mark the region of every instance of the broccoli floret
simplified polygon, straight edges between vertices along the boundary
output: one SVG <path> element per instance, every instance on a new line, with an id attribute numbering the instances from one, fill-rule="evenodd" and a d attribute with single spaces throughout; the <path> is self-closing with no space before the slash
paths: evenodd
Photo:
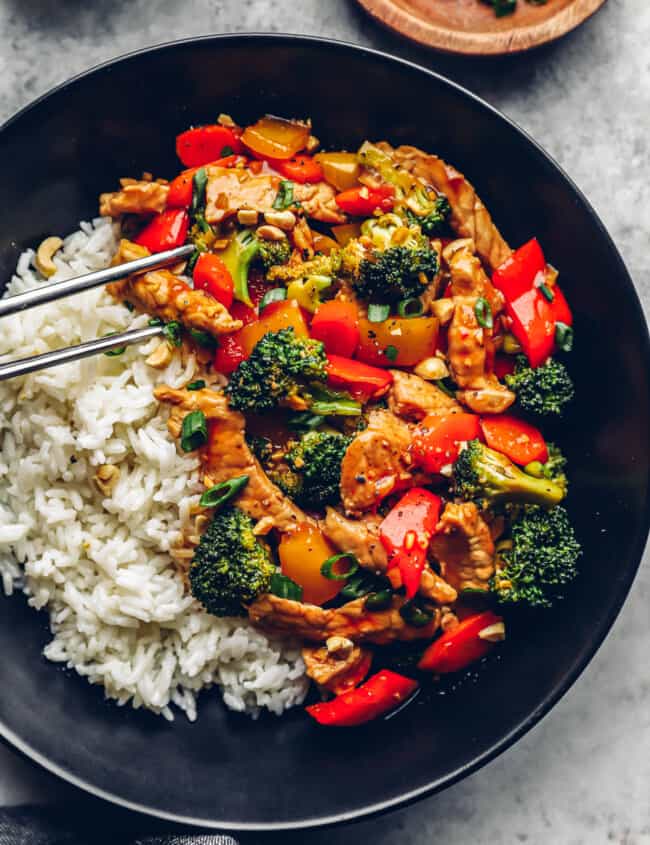
<path id="1" fill-rule="evenodd" d="M 352 438 L 338 433 L 311 431 L 303 436 L 299 442 L 287 452 L 286 461 L 289 467 L 302 476 L 302 486 L 293 497 L 303 507 L 322 508 L 328 504 L 334 504 L 340 500 L 340 485 L 341 463 Z"/>
<path id="2" fill-rule="evenodd" d="M 460 454 L 452 468 L 452 489 L 457 497 L 466 501 L 474 501 L 484 507 L 501 502 L 526 502 L 550 507 L 559 503 L 565 497 L 565 490 L 561 484 L 546 478 L 536 478 L 524 472 L 517 467 L 505 456 L 489 448 L 477 440 L 471 440 Z"/>
<path id="3" fill-rule="evenodd" d="M 287 285 L 293 281 L 305 279 L 311 276 L 324 277 L 332 277 L 336 276 L 340 267 L 341 259 L 339 252 L 335 251 L 327 255 L 320 254 L 308 261 L 298 261 L 285 265 L 272 266 L 267 275 L 268 280 Z"/>
<path id="4" fill-rule="evenodd" d="M 401 300 L 420 296 L 428 284 L 438 271 L 438 255 L 427 244 L 412 248 L 404 246 L 391 247 L 383 252 L 373 251 L 372 256 L 361 261 L 358 276 L 353 279 L 354 288 L 360 296 L 372 302 L 390 304 Z"/>
<path id="5" fill-rule="evenodd" d="M 576 564 L 582 550 L 564 508 L 560 506 L 547 510 L 538 506 L 526 506 L 515 516 L 511 529 L 511 539 L 504 542 L 499 550 L 499 558 L 503 565 L 491 580 L 491 587 L 501 603 L 526 605 L 534 607 L 550 607 L 553 601 L 562 597 L 561 588 L 575 578 L 577 571 Z"/>
<path id="6" fill-rule="evenodd" d="M 236 616 L 245 615 L 245 606 L 270 589 L 271 576 L 276 571 L 268 550 L 253 533 L 253 521 L 235 506 L 227 506 L 215 514 L 201 538 L 190 567 L 189 580 L 192 595 L 201 602 L 209 613 L 219 616 Z"/>
<path id="7" fill-rule="evenodd" d="M 506 382 L 509 388 L 515 392 L 519 404 L 523 410 L 539 416 L 561 416 L 565 405 L 573 399 L 575 391 L 573 383 L 565 367 L 562 363 L 551 358 L 544 364 L 536 368 L 531 368 L 525 356 L 518 356 L 514 374 L 506 376 Z"/>
<path id="8" fill-rule="evenodd" d="M 429 246 L 427 239 L 423 238 L 419 225 L 414 225 L 407 228 L 402 218 L 394 213 L 388 213 L 376 218 L 367 219 L 361 226 L 361 234 L 370 239 L 374 247 L 381 251 L 400 245 L 415 249 Z M 399 238 L 395 237 L 399 234 Z"/>
<path id="9" fill-rule="evenodd" d="M 248 277 L 250 265 L 259 254 L 261 247 L 261 243 L 252 230 L 244 228 L 235 235 L 220 256 L 226 265 L 234 281 L 234 294 L 236 299 L 252 307 L 252 304 L 248 290 Z"/>
<path id="10" fill-rule="evenodd" d="M 535 461 L 527 465 L 524 469 L 527 474 L 532 475 L 538 478 L 544 478 L 552 480 L 559 484 L 565 491 L 565 495 L 568 488 L 568 480 L 566 476 L 566 469 L 567 461 L 558 446 L 552 443 L 547 443 L 548 457 L 546 462 Z"/>
<path id="11" fill-rule="evenodd" d="M 226 389 L 232 407 L 242 411 L 263 412 L 276 407 L 283 402 L 302 399 L 304 405 L 310 406 L 311 396 L 307 383 L 325 381 L 327 360 L 322 342 L 307 338 L 296 336 L 292 327 L 267 333 L 255 346 L 249 358 L 241 363 L 232 375 Z"/>
<path id="12" fill-rule="evenodd" d="M 424 234 L 430 237 L 442 234 L 447 230 L 451 209 L 446 196 L 437 196 L 432 200 L 426 192 L 422 190 L 419 209 L 415 211 L 408 207 L 406 209 L 406 218 L 411 225 L 418 224 Z"/>
<path id="13" fill-rule="evenodd" d="M 288 239 L 285 238 L 279 241 L 264 240 L 260 241 L 259 257 L 262 263 L 264 270 L 267 271 L 272 267 L 278 265 L 285 265 L 289 260 L 291 253 L 291 248 Z"/>

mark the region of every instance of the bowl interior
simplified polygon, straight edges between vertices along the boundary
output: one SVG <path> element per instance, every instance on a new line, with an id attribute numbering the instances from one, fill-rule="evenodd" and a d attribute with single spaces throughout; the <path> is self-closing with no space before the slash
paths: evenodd
<path id="1" fill-rule="evenodd" d="M 552 432 L 569 453 L 572 484 L 569 505 L 585 550 L 581 577 L 563 607 L 545 616 L 543 625 L 514 624 L 501 658 L 451 695 L 424 695 L 394 718 L 349 733 L 320 731 L 299 712 L 252 721 L 224 710 L 216 694 L 204 693 L 197 724 L 178 717 L 173 725 L 151 715 L 103 702 L 102 691 L 46 662 L 39 653 L 48 636 L 46 618 L 28 609 L 22 595 L 4 601 L 0 618 L 0 732 L 39 761 L 94 792 L 151 813 L 225 827 L 290 826 L 342 819 L 380 809 L 449 783 L 499 751 L 544 713 L 577 675 L 608 630 L 630 586 L 646 538 L 648 515 L 649 426 L 648 337 L 638 300 L 620 258 L 597 218 L 558 168 L 514 126 L 451 83 L 412 66 L 355 48 L 302 38 L 237 36 L 193 41 L 142 53 L 96 70 L 38 102 L 0 130 L 0 181 L 6 213 L 0 235 L 0 278 L 9 278 L 20 251 L 50 234 L 64 234 L 96 213 L 98 192 L 112 189 L 118 177 L 148 171 L 171 178 L 178 170 L 173 140 L 178 131 L 227 111 L 243 123 L 265 112 L 312 117 L 316 133 L 327 146 L 355 148 L 365 138 L 411 143 L 436 152 L 467 173 L 512 245 L 538 235 L 576 312 L 576 349 L 570 360 L 579 398 L 567 419 Z M 618 332 L 613 340 L 611 314 L 615 301 Z"/>

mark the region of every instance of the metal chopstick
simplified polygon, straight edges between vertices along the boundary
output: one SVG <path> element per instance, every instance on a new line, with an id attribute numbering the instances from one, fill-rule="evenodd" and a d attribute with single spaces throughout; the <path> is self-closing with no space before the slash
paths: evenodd
<path id="1" fill-rule="evenodd" d="M 76 345 L 42 354 L 0 364 L 0 381 L 28 374 L 34 371 L 52 367 L 125 346 L 145 341 L 152 337 L 162 334 L 164 330 L 164 325 L 131 330 L 117 334 L 113 334 Z"/>
<path id="2" fill-rule="evenodd" d="M 25 292 L 0 300 L 0 317 L 16 313 L 31 307 L 37 306 L 124 278 L 127 276 L 178 262 L 190 256 L 195 248 L 191 244 L 179 247 L 67 280 L 43 285 Z"/>

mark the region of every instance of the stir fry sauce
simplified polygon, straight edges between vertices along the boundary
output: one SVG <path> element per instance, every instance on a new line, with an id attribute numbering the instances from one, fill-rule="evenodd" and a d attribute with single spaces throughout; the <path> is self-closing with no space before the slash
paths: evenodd
<path id="1" fill-rule="evenodd" d="M 366 140 L 355 150 L 322 149 L 309 121 L 265 116 L 246 128 L 223 116 L 215 125 L 190 128 L 177 137 L 176 149 L 184 169 L 172 179 L 122 179 L 119 190 L 101 195 L 100 213 L 121 220 L 124 236 L 115 263 L 191 242 L 196 252 L 181 266 L 128 278 L 110 287 L 115 298 L 165 324 L 165 346 L 194 361 L 184 386 L 158 386 L 155 397 L 170 406 L 169 429 L 183 451 L 199 454 L 205 488 L 183 548 L 175 550 L 189 589 L 211 614 L 246 616 L 263 630 L 303 641 L 306 670 L 326 704 L 307 708 L 320 724 L 352 726 L 394 709 L 427 680 L 460 672 L 485 657 L 505 638 L 510 609 L 548 607 L 560 600 L 575 574 L 580 550 L 563 503 L 568 486 L 561 446 L 546 441 L 544 425 L 561 417 L 574 392 L 567 365 L 573 341 L 572 315 L 555 270 L 534 238 L 512 250 L 466 177 L 439 157 L 416 148 Z M 395 652 L 408 648 L 404 672 L 393 672 Z M 161 352 L 146 361 L 162 368 L 171 358 Z"/>

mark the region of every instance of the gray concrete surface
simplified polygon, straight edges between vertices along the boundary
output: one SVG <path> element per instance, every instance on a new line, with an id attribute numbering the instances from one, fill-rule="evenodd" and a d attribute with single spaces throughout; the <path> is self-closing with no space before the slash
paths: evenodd
<path id="1" fill-rule="evenodd" d="M 484 61 L 442 57 L 413 46 L 376 27 L 350 0 L 167 0 L 0 0 L 0 121 L 53 84 L 97 62 L 135 48 L 182 36 L 224 31 L 290 31 L 325 35 L 367 44 L 414 59 L 465 84 L 515 119 L 554 155 L 593 202 L 619 246 L 643 298 L 647 314 L 650 307 L 650 189 L 650 6 L 646 0 L 610 0 L 598 16 L 560 43 L 520 58 Z M 578 682 L 552 713 L 513 749 L 476 774 L 442 794 L 384 818 L 333 831 L 268 838 L 246 836 L 243 841 L 348 845 L 359 843 L 414 845 L 442 842 L 458 845 L 510 845 L 516 843 L 567 845 L 648 845 L 650 838 L 650 569 L 645 562 L 629 599 L 607 642 Z M 0 748 L 0 803 L 11 804 L 42 799 L 75 804 L 79 794 Z"/>

